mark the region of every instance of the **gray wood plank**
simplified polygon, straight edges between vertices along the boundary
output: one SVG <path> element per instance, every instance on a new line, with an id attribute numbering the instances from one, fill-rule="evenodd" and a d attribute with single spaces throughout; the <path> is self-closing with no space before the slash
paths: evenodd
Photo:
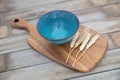
<path id="1" fill-rule="evenodd" d="M 88 26 L 93 29 L 101 33 L 107 33 L 111 32 L 118 31 L 120 30 L 120 17 L 116 17 L 116 18 L 102 19 L 104 20 L 95 21 L 84 23 L 83 24 Z"/>
<path id="2" fill-rule="evenodd" d="M 0 39 L 3 38 L 8 37 L 8 34 L 9 30 L 8 32 L 8 27 L 6 26 L 0 26 Z"/>
<path id="3" fill-rule="evenodd" d="M 42 0 L 34 0 L 36 1 L 30 0 L 2 0 L 1 3 L 4 4 L 5 4 L 5 10 L 8 11 L 14 11 L 15 10 L 27 8 L 37 6 L 41 7 L 41 5 L 47 5 L 45 6 L 50 5 L 53 7 L 56 6 L 57 8 L 56 9 L 60 7 L 60 5 L 66 7 L 65 5 L 67 4 L 69 6 L 73 6 L 73 4 L 75 9 L 78 5 L 79 6 L 83 9 L 83 8 L 87 8 L 92 7 L 104 5 L 116 3 L 120 2 L 119 0 L 98 0 L 100 1 L 92 0 L 66 0 L 68 1 L 64 0 L 44 0 L 46 1 Z"/>
<path id="4" fill-rule="evenodd" d="M 48 6 L 44 5 L 40 7 L 38 6 L 39 7 L 34 7 L 20 10 L 9 12 L 5 12 L 7 13 L 2 14 L 3 20 L 2 24 L 6 24 L 6 23 L 11 21 L 13 18 L 17 17 L 21 17 L 27 20 L 30 19 L 38 18 L 42 15 L 48 12 L 49 11 L 53 10 L 60 9 L 71 11 L 78 16 L 81 22 L 95 21 L 94 20 L 109 18 L 114 17 L 115 17 L 120 15 L 120 13 L 119 9 L 120 5 L 119 3 L 115 4 L 108 5 L 106 6 L 102 6 L 88 9 L 80 10 L 79 7 L 80 9 L 82 5 L 78 4 L 80 5 L 76 6 L 76 3 L 72 3 L 72 4 L 71 6 L 71 2 L 69 7 L 69 4 L 67 5 L 64 4 L 63 6 L 59 4 L 60 5 L 55 4 L 57 5 L 54 5 L 55 6 L 57 7 L 53 7 L 53 5 L 50 5 Z"/>
<path id="5" fill-rule="evenodd" d="M 103 24 L 98 26 L 102 27 L 98 27 L 101 28 L 100 30 L 105 26 L 118 25 L 118 29 L 119 27 L 119 18 L 112 19 L 108 19 L 116 16 L 118 16 L 120 13 L 120 11 L 117 9 L 113 10 L 115 9 L 113 8 L 116 6 L 116 8 L 117 8 L 120 6 L 118 5 L 110 5 L 112 6 L 108 5 L 110 6 L 107 6 L 96 8 L 89 9 L 80 11 L 76 11 L 74 12 L 78 17 L 80 21 L 80 23 L 83 23 L 91 21 L 99 20 L 101 21 L 98 21 L 96 24 L 96 25 L 95 25 L 95 24 L 94 22 L 90 24 L 88 23 L 89 25 L 96 26 L 97 25 L 98 25 L 99 24 Z M 29 12 L 30 12 L 31 15 L 32 11 L 29 11 L 28 12 L 12 13 L 5 16 L 6 19 L 8 22 L 13 18 L 17 16 L 19 17 L 23 17 L 27 20 L 29 21 L 28 22 L 35 24 L 37 24 L 38 18 L 40 16 L 34 15 L 27 16 L 29 15 Z M 11 36 L 14 35 L 12 36 L 17 35 L 22 35 L 28 33 L 24 30 L 20 30 L 11 28 Z M 107 10 L 104 10 L 105 7 L 112 8 L 111 9 L 109 12 L 105 12 L 109 10 L 105 9 Z M 11 27 L 11 24 L 8 24 L 8 27 Z M 6 22 L 3 20 L 2 19 L 3 23 L 2 24 L 5 22 L 6 25 Z M 40 11 L 38 14 L 41 14 Z M 33 20 L 29 20 L 30 18 Z M 37 14 L 37 12 L 35 11 L 36 13 L 35 14 Z M 36 18 L 36 19 L 32 19 L 34 18 Z M 108 24 L 111 23 L 111 25 Z M 100 19 L 105 19 L 103 20 Z M 32 12 L 34 13 L 34 11 Z M 113 29 L 114 31 L 114 28 Z"/>
<path id="6" fill-rule="evenodd" d="M 119 15 L 120 13 L 120 11 L 118 9 L 120 5 L 119 4 L 115 4 L 113 5 L 109 5 L 101 7 L 89 9 L 80 11 L 76 11 L 74 12 L 78 17 L 80 21 L 80 23 L 82 23 L 92 21 L 104 19 L 108 20 L 110 20 L 106 18 L 109 18 L 114 17 Z M 22 12 L 25 10 L 18 11 L 20 10 L 13 12 L 8 13 L 10 12 L 8 12 L 4 14 L 1 15 L 5 15 L 0 17 L 2 18 L 1 21 L 1 25 L 3 25 L 3 26 L 7 24 L 7 22 L 10 22 L 12 18 L 16 17 L 16 16 L 20 17 L 24 17 L 27 21 L 28 20 L 30 21 L 28 22 L 36 24 L 38 19 L 39 15 L 36 15 L 38 11 L 38 13 L 42 14 L 41 13 L 41 9 L 40 12 L 39 11 L 40 8 L 38 8 L 38 10 L 33 8 L 31 11 L 31 7 L 30 9 L 27 10 L 29 11 Z M 11 30 L 9 34 L 11 34 L 10 36 L 18 34 L 16 35 L 22 35 L 28 33 L 24 30 L 21 30 L 11 28 L 11 26 L 11 24 L 6 25 L 10 28 L 12 29 L 9 30 Z M 34 14 L 35 12 L 35 15 L 31 15 L 29 15 L 29 13 L 32 14 L 30 13 Z M 108 9 L 111 9 L 109 12 Z M 35 19 L 32 18 L 37 18 Z M 29 20 L 30 19 L 31 19 L 33 20 Z M 117 22 L 116 23 L 117 25 Z"/>
<path id="7" fill-rule="evenodd" d="M 47 4 L 61 2 L 66 0 L 44 0 L 46 1 L 42 0 L 33 0 L 35 1 L 31 0 L 2 0 L 0 1 L 1 3 L 0 7 L 1 5 L 0 9 L 0 12 L 3 12 L 8 11 L 6 12 L 10 11 L 14 11 L 15 10 L 27 8 L 36 6 L 43 5 Z M 118 0 L 116 0 L 116 1 L 117 1 Z"/>
<path id="8" fill-rule="evenodd" d="M 0 39 L 0 54 L 12 52 L 16 51 L 30 48 L 30 47 L 27 42 L 27 35 L 21 35 L 23 36 L 19 36 L 10 38 Z"/>
<path id="9" fill-rule="evenodd" d="M 120 69 L 116 69 L 118 70 L 114 70 L 110 71 L 97 74 L 95 74 L 88 76 L 81 77 L 72 79 L 68 79 L 71 80 L 120 80 Z"/>
<path id="10" fill-rule="evenodd" d="M 119 47 L 120 47 L 120 31 L 116 33 L 111 33 L 110 35 L 112 40 L 113 40 L 115 45 Z"/>
<path id="11" fill-rule="evenodd" d="M 84 76 L 89 74 L 98 73 L 104 71 L 110 70 L 118 68 L 120 68 L 120 57 L 119 59 L 120 53 L 119 55 L 120 49 L 115 49 L 117 50 L 113 50 L 107 51 L 107 54 L 106 55 L 100 64 L 92 71 L 88 73 L 82 73 L 74 71 L 62 66 L 57 64 L 53 62 L 47 63 L 48 64 L 38 65 L 34 66 L 20 69 L 16 70 L 9 71 L 1 73 L 0 74 L 0 79 L 3 80 L 19 80 L 17 79 L 24 80 L 34 80 L 32 79 L 39 80 L 53 80 L 68 79 L 73 77 Z"/>
<path id="12" fill-rule="evenodd" d="M 4 12 L 5 10 L 5 4 L 0 1 L 0 12 Z"/>
<path id="13" fill-rule="evenodd" d="M 23 50 L 11 53 L 2 55 L 0 55 L 0 72 L 5 71 L 11 70 L 14 69 L 22 68 L 34 65 L 46 63 L 51 61 L 49 60 L 34 50 L 32 49 L 26 49 L 28 50 Z"/>

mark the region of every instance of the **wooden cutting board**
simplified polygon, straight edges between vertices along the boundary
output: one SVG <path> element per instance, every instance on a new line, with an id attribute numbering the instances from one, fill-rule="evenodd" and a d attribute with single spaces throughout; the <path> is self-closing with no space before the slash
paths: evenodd
<path id="1" fill-rule="evenodd" d="M 101 60 L 105 54 L 107 49 L 108 43 L 106 38 L 102 35 L 96 42 L 93 46 L 89 48 L 79 61 L 76 63 L 74 67 L 72 67 L 72 64 L 75 57 L 76 51 L 78 51 L 78 48 L 75 50 L 74 51 L 70 57 L 68 62 L 66 65 L 65 61 L 67 57 L 69 49 L 69 46 L 70 42 L 67 43 L 62 45 L 57 45 L 50 43 L 39 34 L 37 30 L 36 25 L 34 25 L 27 23 L 24 19 L 20 18 L 17 18 L 12 20 L 12 25 L 15 27 L 20 28 L 24 28 L 28 30 L 29 31 L 28 42 L 32 48 L 33 48 L 43 55 L 56 62 L 68 67 L 69 68 L 79 71 L 83 72 L 87 72 L 92 70 Z M 96 34 L 97 32 L 91 29 L 90 28 L 92 36 Z M 81 32 L 84 28 L 83 24 L 82 26 L 81 24 L 79 31 Z"/>

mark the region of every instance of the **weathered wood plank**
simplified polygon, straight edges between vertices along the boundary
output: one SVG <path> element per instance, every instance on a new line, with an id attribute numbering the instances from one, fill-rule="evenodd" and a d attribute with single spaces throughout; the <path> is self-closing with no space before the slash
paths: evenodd
<path id="1" fill-rule="evenodd" d="M 7 54 L 3 55 L 0 55 L 0 72 L 3 71 L 5 71 L 13 69 L 21 68 L 30 66 L 34 65 L 41 64 L 48 62 L 51 62 L 46 58 L 45 58 L 41 55 L 36 52 L 36 51 L 32 49 L 27 49 L 29 50 L 24 50 L 20 51 Z"/>
<path id="2" fill-rule="evenodd" d="M 0 38 L 3 38 L 8 37 L 8 27 L 6 26 L 0 26 Z"/>
<path id="3" fill-rule="evenodd" d="M 119 31 L 120 33 L 120 18 L 118 17 L 116 18 L 106 19 L 104 20 L 96 21 L 85 23 L 83 24 L 89 26 L 93 29 L 99 31 L 97 32 L 103 33 L 105 34 L 106 38 L 108 39 L 109 47 L 108 45 L 109 49 L 117 48 L 115 47 L 120 47 L 120 37 L 117 36 L 120 36 Z M 105 33 L 109 33 L 107 34 L 106 35 Z"/>
<path id="4" fill-rule="evenodd" d="M 19 50 L 26 49 L 30 48 L 30 47 L 27 43 L 27 35 L 22 35 L 24 36 L 19 36 L 11 38 L 1 39 L 0 40 L 0 54 L 7 53 Z"/>
<path id="5" fill-rule="evenodd" d="M 93 3 L 91 4 L 98 5 L 104 5 L 108 3 L 108 4 L 111 3 L 115 3 L 119 1 L 117 0 L 112 1 L 114 0 L 89 0 Z"/>
<path id="6" fill-rule="evenodd" d="M 5 7 L 5 3 L 4 5 L 3 0 L 0 0 L 0 12 L 3 12 L 7 10 L 5 10 L 6 8 Z"/>
<path id="7" fill-rule="evenodd" d="M 4 12 L 5 10 L 5 4 L 1 2 L 0 3 L 0 12 Z"/>
<path id="8" fill-rule="evenodd" d="M 20 9 L 28 8 L 41 5 L 49 4 L 54 3 L 54 4 L 58 2 L 62 2 L 66 0 L 44 0 L 46 1 L 42 0 L 34 0 L 36 1 L 30 0 L 2 0 L 1 3 L 6 5 L 5 9 L 7 9 L 4 11 L 12 11 Z M 117 0 L 115 1 L 119 2 Z M 113 3 L 115 2 L 110 2 Z"/>
<path id="9" fill-rule="evenodd" d="M 2 26 L 2 21 L 3 23 L 2 18 L 2 13 L 0 13 L 0 26 Z"/>
<path id="10" fill-rule="evenodd" d="M 75 77 L 82 76 L 95 73 L 98 72 L 96 73 L 103 71 L 109 70 L 117 68 L 120 68 L 120 57 L 119 59 L 120 53 L 119 55 L 120 49 L 115 49 L 117 50 L 113 50 L 107 51 L 107 54 L 100 64 L 92 71 L 88 73 L 84 73 L 76 72 L 67 68 L 64 67 L 55 63 L 53 63 L 53 62 L 41 65 L 38 65 L 34 66 L 21 69 L 11 71 L 0 73 L 0 79 L 3 80 L 14 80 L 18 79 L 23 80 L 34 80 L 32 79 L 40 80 L 38 79 L 45 80 L 56 80 L 70 78 Z"/>
<path id="11" fill-rule="evenodd" d="M 76 11 L 74 12 L 78 17 L 81 23 L 86 22 L 97 20 L 104 19 L 111 17 L 112 17 L 116 16 L 120 14 L 120 11 L 117 9 L 115 9 L 119 7 L 119 4 L 115 4 L 117 5 L 110 5 L 96 8 L 79 11 Z M 1 24 L 5 23 L 5 24 L 7 23 L 3 20 L 6 18 L 6 19 L 8 22 L 13 18 L 17 16 L 21 17 L 25 17 L 23 18 L 27 19 L 31 18 L 32 19 L 37 17 L 37 19 L 31 20 L 29 22 L 36 24 L 36 23 L 38 19 L 38 15 L 32 15 L 28 16 L 28 15 L 30 11 L 30 15 L 32 12 L 36 14 L 38 13 L 35 11 L 34 10 L 37 10 L 33 8 L 33 12 L 32 10 L 31 12 L 31 7 L 29 11 L 28 9 L 28 12 L 22 12 L 22 10 L 20 11 L 15 11 L 15 14 L 14 12 L 12 13 L 13 12 L 4 14 L 1 14 L 5 16 L 2 16 L 1 15 L 2 22 L 1 23 Z M 26 34 L 26 31 L 25 30 L 21 30 L 15 29 L 12 28 L 11 34 L 15 35 L 18 34 L 16 35 Z M 110 11 L 106 13 L 105 11 L 108 11 L 109 9 L 108 10 L 106 9 L 107 10 L 103 9 L 107 7 L 107 8 L 111 8 L 111 10 Z M 8 26 L 10 27 L 10 23 Z M 38 10 L 36 11 L 39 11 L 39 7 Z M 3 19 L 2 17 L 3 17 L 4 17 Z"/>
<path id="12" fill-rule="evenodd" d="M 120 80 L 120 69 L 116 69 L 118 70 L 114 70 L 110 71 L 97 74 L 95 74 L 87 76 L 77 78 L 73 79 L 68 79 L 71 80 Z"/>
<path id="13" fill-rule="evenodd" d="M 100 24 L 99 27 L 95 27 L 97 30 L 97 28 L 101 28 L 100 30 L 106 26 L 116 25 L 117 28 L 114 29 L 113 27 L 113 31 L 114 30 L 118 28 L 119 28 L 120 20 L 120 18 L 117 18 L 113 19 L 115 18 L 111 19 L 107 19 L 113 17 L 114 17 L 120 14 L 120 11 L 117 9 L 114 10 L 114 8 L 113 10 L 114 6 L 116 5 L 110 5 L 113 6 L 113 8 L 112 9 L 111 7 L 110 14 L 113 14 L 111 15 L 110 15 L 104 12 L 106 11 L 103 11 L 104 7 L 105 7 L 107 6 L 102 7 L 89 9 L 80 11 L 76 11 L 74 12 L 78 17 L 80 21 L 80 23 L 88 22 L 91 21 L 100 20 L 102 21 L 97 21 L 96 25 L 95 24 L 95 22 L 91 23 L 87 23 L 90 25 L 95 26 L 99 26 L 97 25 Z M 21 17 L 25 17 L 23 18 L 27 19 L 31 18 L 32 20 L 29 20 L 30 23 L 37 24 L 37 21 L 39 16 L 35 15 L 28 16 L 29 14 L 29 12 L 31 13 L 32 12 L 34 13 L 33 11 L 29 11 L 28 12 L 12 13 L 5 16 L 7 17 L 5 17 L 8 22 L 13 18 L 17 16 Z M 15 29 L 12 28 L 11 35 L 14 35 L 12 36 L 17 35 L 26 34 L 26 31 L 25 30 L 21 30 Z M 11 27 L 10 24 L 7 26 Z M 5 21 L 2 20 L 4 24 Z M 41 14 L 40 11 L 38 14 Z M 105 19 L 106 20 L 101 20 L 101 19 Z M 36 15 L 37 13 L 37 12 L 35 13 Z M 34 18 L 36 18 L 36 19 L 32 19 Z M 109 24 L 110 22 L 111 24 L 111 25 Z M 119 7 L 118 4 L 117 6 Z M 110 9 L 106 10 L 107 11 Z M 107 7 L 109 7 L 108 5 Z"/>
<path id="14" fill-rule="evenodd" d="M 69 7 L 69 4 L 61 6 L 59 3 L 59 7 L 57 4 L 53 6 L 57 6 L 55 7 L 54 7 L 50 5 L 48 6 L 44 5 L 40 7 L 39 6 L 37 7 L 25 9 L 15 11 L 4 13 L 3 16 L 4 17 L 3 20 L 3 24 L 4 24 L 11 21 L 13 18 L 17 17 L 21 17 L 27 20 L 30 19 L 32 19 L 37 18 L 46 13 L 49 11 L 53 10 L 60 9 L 71 11 L 73 11 L 73 13 L 75 13 L 79 18 L 81 22 L 85 22 L 97 20 L 108 18 L 115 17 L 120 15 L 120 11 L 119 9 L 120 5 L 119 3 L 105 6 L 102 6 L 94 8 L 87 9 L 81 10 L 78 9 L 82 7 L 81 6 L 80 3 L 77 7 L 76 4 L 76 3 L 72 5 L 71 6 L 71 2 Z M 75 10 L 77 11 L 74 11 Z"/>
<path id="15" fill-rule="evenodd" d="M 116 43 L 116 46 L 120 47 L 120 31 L 116 33 L 111 33 L 110 35 L 112 39 L 114 42 L 115 45 Z"/>
<path id="16" fill-rule="evenodd" d="M 100 1 L 92 0 L 67 0 L 69 1 L 63 0 L 44 0 L 46 1 L 42 0 L 34 0 L 36 1 L 28 0 L 2 0 L 2 4 L 3 2 L 6 6 L 5 9 L 6 7 L 6 11 L 14 11 L 15 10 L 27 8 L 37 6 L 41 7 L 41 5 L 50 6 L 51 8 L 55 6 L 58 7 L 56 9 L 60 7 L 60 5 L 66 7 L 66 3 L 67 5 L 68 6 L 74 6 L 74 8 L 78 7 L 79 5 L 81 9 L 92 7 L 104 5 L 116 3 L 120 2 L 119 0 L 98 0 Z"/>
<path id="17" fill-rule="evenodd" d="M 110 32 L 119 31 L 120 29 L 120 17 L 116 17 L 118 18 L 113 18 L 105 19 L 97 21 L 90 22 L 84 23 L 82 24 L 89 26 L 93 29 L 96 30 L 101 33 L 106 33 Z"/>

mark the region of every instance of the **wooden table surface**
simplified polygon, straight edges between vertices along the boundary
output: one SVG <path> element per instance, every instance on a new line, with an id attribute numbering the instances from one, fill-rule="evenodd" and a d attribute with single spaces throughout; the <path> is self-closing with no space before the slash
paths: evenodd
<path id="1" fill-rule="evenodd" d="M 0 80 L 62 80 L 92 80 L 120 80 L 120 0 L 0 0 Z M 54 62 L 39 54 L 28 45 L 27 40 L 28 32 L 25 30 L 23 30 L 12 28 L 10 23 L 11 19 L 15 18 L 16 17 L 21 17 L 33 24 L 36 24 L 40 16 L 47 12 L 53 10 L 57 10 L 55 9 L 59 9 L 71 11 L 78 16 L 79 20 L 80 20 L 81 24 L 89 25 L 91 28 L 96 30 L 104 34 L 107 38 L 109 43 L 109 47 L 106 54 L 104 58 L 96 68 L 90 72 L 86 73 L 77 72 L 69 69 Z"/>

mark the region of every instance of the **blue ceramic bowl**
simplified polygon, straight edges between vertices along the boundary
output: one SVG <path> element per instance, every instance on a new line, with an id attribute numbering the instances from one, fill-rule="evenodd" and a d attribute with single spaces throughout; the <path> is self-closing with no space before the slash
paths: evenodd
<path id="1" fill-rule="evenodd" d="M 45 14 L 41 17 L 40 18 L 37 24 L 37 29 L 40 34 L 46 39 L 50 42 L 56 44 L 63 44 L 71 40 L 74 34 L 75 34 L 79 27 L 79 21 L 77 17 L 72 13 L 67 11 L 61 10 L 54 10 L 56 11 L 52 11 Z"/>

